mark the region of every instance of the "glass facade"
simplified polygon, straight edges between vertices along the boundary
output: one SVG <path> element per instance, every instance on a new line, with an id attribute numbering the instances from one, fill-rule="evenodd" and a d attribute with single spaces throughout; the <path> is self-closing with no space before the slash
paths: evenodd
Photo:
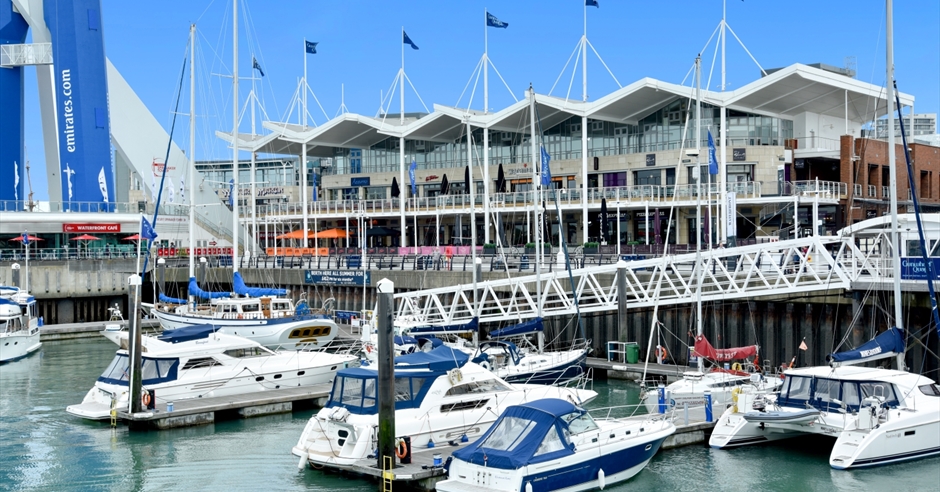
<path id="1" fill-rule="evenodd" d="M 588 128 L 584 129 L 580 117 L 572 117 L 546 130 L 544 137 L 546 149 L 554 160 L 581 159 L 581 133 L 586 132 L 591 156 L 623 155 L 694 147 L 694 104 L 691 112 L 688 107 L 689 100 L 676 100 L 643 118 L 636 125 L 594 120 L 588 120 Z M 728 128 L 727 145 L 780 145 L 794 134 L 792 121 L 728 109 L 727 114 Z M 398 171 L 400 164 L 400 138 L 391 137 L 367 149 L 334 149 L 334 166 L 327 171 L 333 174 L 366 174 Z M 464 137 L 453 143 L 443 143 L 405 139 L 405 162 L 415 161 L 418 169 L 445 169 L 465 166 L 467 162 L 466 151 L 467 143 Z M 525 128 L 520 128 L 520 132 L 490 131 L 489 161 L 492 165 L 530 162 L 531 145 Z M 718 108 L 703 103 L 702 147 L 707 146 L 706 130 L 710 129 L 716 142 L 719 136 L 720 121 Z M 474 161 L 481 160 L 483 130 L 478 128 L 472 131 Z M 683 133 L 687 138 L 683 146 Z"/>

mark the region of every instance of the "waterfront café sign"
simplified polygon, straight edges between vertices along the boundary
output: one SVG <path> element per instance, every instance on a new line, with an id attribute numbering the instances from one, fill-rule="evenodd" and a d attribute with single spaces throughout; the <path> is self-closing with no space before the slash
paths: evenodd
<path id="1" fill-rule="evenodd" d="M 256 198 L 273 197 L 279 197 L 284 195 L 284 187 L 277 186 L 279 187 L 262 187 L 256 189 Z M 230 191 L 228 187 L 217 190 L 218 195 L 224 200 L 228 199 Z M 238 195 L 241 197 L 245 197 L 250 195 L 251 191 L 250 187 L 244 187 L 239 189 Z"/>
<path id="2" fill-rule="evenodd" d="M 364 272 L 361 270 L 306 270 L 304 277 L 305 284 L 328 285 L 335 285 L 339 286 L 348 285 L 354 285 L 361 286 L 370 282 L 370 272 Z"/>
<path id="3" fill-rule="evenodd" d="M 100 223 L 96 224 L 88 223 L 63 223 L 63 233 L 121 233 L 121 224 L 117 223 Z"/>

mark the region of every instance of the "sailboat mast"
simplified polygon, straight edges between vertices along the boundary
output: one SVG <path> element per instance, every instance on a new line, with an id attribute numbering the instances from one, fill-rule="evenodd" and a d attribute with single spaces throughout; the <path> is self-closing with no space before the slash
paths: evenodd
<path id="1" fill-rule="evenodd" d="M 893 23 L 893 0 L 886 0 L 886 62 L 887 120 L 888 138 L 887 147 L 889 174 L 891 225 L 891 236 L 893 245 L 892 266 L 895 326 L 903 331 L 903 319 L 900 280 L 901 276 L 900 253 L 900 243 L 898 221 L 898 190 L 895 149 L 894 105 L 895 101 L 894 90 Z M 897 357 L 898 370 L 904 370 L 904 354 L 900 353 Z M 911 190 L 912 194 L 917 190 Z"/>
<path id="2" fill-rule="evenodd" d="M 193 194 L 195 175 L 195 159 L 194 157 L 195 147 L 195 66 L 194 49 L 196 25 L 191 23 L 190 32 L 190 104 L 189 153 L 189 173 L 188 182 L 190 187 L 189 198 L 189 236 L 190 242 L 189 265 L 189 278 L 195 277 L 195 250 L 193 247 L 193 243 L 195 235 L 195 199 Z M 189 299 L 191 305 L 193 298 L 190 294 Z"/>
<path id="3" fill-rule="evenodd" d="M 536 288 L 536 301 L 537 317 L 542 318 L 541 270 L 541 256 L 543 245 L 541 237 L 541 227 L 539 219 L 538 188 L 539 181 L 538 170 L 538 164 L 540 156 L 538 146 L 535 112 L 536 107 L 534 90 L 530 84 L 529 94 L 530 98 L 530 130 L 531 140 L 532 174 L 533 214 L 533 222 L 535 250 Z M 540 353 L 544 351 L 544 331 L 538 331 L 538 349 Z"/>
<path id="4" fill-rule="evenodd" d="M 704 267 L 701 262 L 702 215 L 701 204 L 701 178 L 702 174 L 701 161 L 701 58 L 699 54 L 695 60 L 696 82 L 696 133 L 695 138 L 697 162 L 696 169 L 696 184 L 697 188 L 696 199 L 696 217 L 697 221 L 696 236 L 696 263 L 698 270 L 698 274 L 696 294 L 696 335 L 703 335 L 702 310 L 702 304 L 701 293 Z M 698 371 L 704 371 L 704 357 L 698 356 Z"/>
<path id="5" fill-rule="evenodd" d="M 238 251 L 239 241 L 238 237 L 239 219 L 239 199 L 238 195 L 239 189 L 238 134 L 238 19 L 238 12 L 237 5 L 239 0 L 233 0 L 233 133 L 232 146 L 233 152 L 232 169 L 233 173 L 232 200 L 233 207 L 232 211 L 233 215 L 233 223 L 232 240 L 233 250 L 232 254 L 233 268 L 233 274 L 238 271 L 238 261 L 239 255 Z"/>

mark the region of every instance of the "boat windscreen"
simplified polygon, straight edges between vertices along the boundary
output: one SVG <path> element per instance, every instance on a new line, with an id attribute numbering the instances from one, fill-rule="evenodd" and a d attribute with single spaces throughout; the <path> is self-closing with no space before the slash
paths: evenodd
<path id="1" fill-rule="evenodd" d="M 481 443 L 480 447 L 495 450 L 512 452 L 538 424 L 534 421 L 518 417 L 504 417 L 499 423 L 497 428 Z"/>
<path id="2" fill-rule="evenodd" d="M 588 413 L 579 411 L 570 413 L 561 417 L 567 424 L 570 434 L 575 435 L 591 431 L 598 429 L 598 426 L 592 417 Z"/>
<path id="3" fill-rule="evenodd" d="M 354 414 L 371 414 L 377 412 L 377 376 L 375 372 L 357 368 L 349 368 L 337 374 L 329 400 L 326 406 L 331 408 L 340 406 L 345 408 Z M 426 376 L 412 377 L 405 375 L 396 375 L 395 382 L 395 409 L 419 408 L 422 401 L 435 378 Z"/>
<path id="4" fill-rule="evenodd" d="M 142 384 L 146 386 L 175 380 L 177 376 L 178 358 L 154 358 L 144 357 L 142 361 Z M 102 382 L 127 386 L 129 379 L 129 360 L 127 354 L 116 354 L 115 357 L 97 380 Z"/>

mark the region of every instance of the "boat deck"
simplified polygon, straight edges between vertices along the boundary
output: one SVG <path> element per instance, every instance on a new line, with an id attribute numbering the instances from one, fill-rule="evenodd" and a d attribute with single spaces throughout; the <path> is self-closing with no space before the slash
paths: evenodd
<path id="1" fill-rule="evenodd" d="M 305 403 L 309 406 L 322 406 L 329 394 L 332 387 L 331 382 L 314 385 L 270 390 L 259 393 L 203 398 L 184 399 L 173 402 L 173 411 L 167 411 L 168 403 L 161 400 L 157 394 L 157 403 L 154 409 L 132 414 L 127 412 L 119 411 L 117 418 L 132 427 L 139 427 L 163 429 L 207 424 L 215 422 L 217 413 L 229 413 L 239 418 L 246 418 L 263 415 L 292 412 L 295 404 Z"/>

